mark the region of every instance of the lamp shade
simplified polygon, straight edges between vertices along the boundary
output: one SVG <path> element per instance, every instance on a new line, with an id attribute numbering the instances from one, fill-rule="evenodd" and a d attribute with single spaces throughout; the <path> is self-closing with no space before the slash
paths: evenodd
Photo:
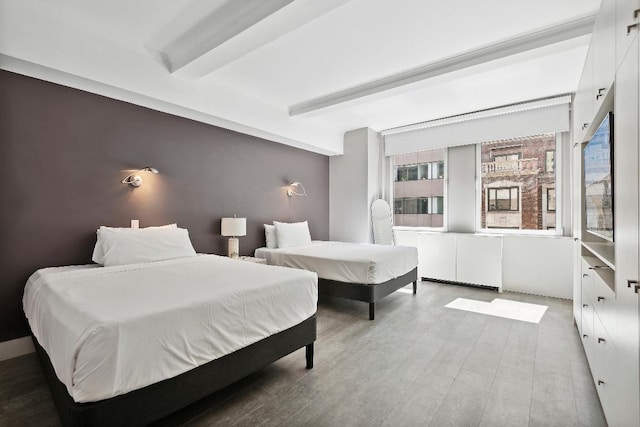
<path id="1" fill-rule="evenodd" d="M 230 236 L 234 237 L 239 236 L 246 236 L 246 218 L 238 218 L 235 217 L 231 218 L 222 218 L 221 225 L 221 236 Z"/>

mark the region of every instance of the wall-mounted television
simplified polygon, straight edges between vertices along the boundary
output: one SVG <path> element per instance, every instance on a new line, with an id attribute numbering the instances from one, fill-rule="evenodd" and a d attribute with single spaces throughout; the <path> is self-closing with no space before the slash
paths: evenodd
<path id="1" fill-rule="evenodd" d="M 613 113 L 609 112 L 583 150 L 585 211 L 586 231 L 606 240 L 613 242 L 614 236 L 613 193 Z"/>

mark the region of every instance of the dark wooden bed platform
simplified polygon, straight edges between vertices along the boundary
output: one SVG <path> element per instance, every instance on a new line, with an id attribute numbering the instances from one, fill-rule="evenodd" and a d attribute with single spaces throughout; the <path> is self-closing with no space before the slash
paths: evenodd
<path id="1" fill-rule="evenodd" d="M 384 297 L 413 282 L 413 294 L 417 294 L 417 267 L 406 274 L 379 284 L 371 284 L 351 283 L 319 278 L 318 281 L 319 294 L 329 296 L 340 297 L 369 303 L 369 320 L 375 320 L 375 303 Z"/>
<path id="2" fill-rule="evenodd" d="M 160 419 L 229 385 L 281 358 L 301 348 L 306 346 L 306 368 L 311 369 L 313 365 L 314 342 L 316 338 L 316 314 L 299 324 L 206 364 L 177 376 L 122 395 L 96 402 L 77 403 L 70 397 L 64 384 L 57 378 L 47 353 L 32 335 L 36 351 L 40 359 L 63 425 L 68 426 L 136 426 L 145 425 Z"/>

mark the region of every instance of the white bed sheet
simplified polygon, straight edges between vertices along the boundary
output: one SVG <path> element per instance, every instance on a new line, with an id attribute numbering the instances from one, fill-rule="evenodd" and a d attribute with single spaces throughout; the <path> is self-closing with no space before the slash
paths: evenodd
<path id="1" fill-rule="evenodd" d="M 317 306 L 317 277 L 315 273 L 262 265 L 211 255 L 204 255 L 187 258 L 111 267 L 78 266 L 40 269 L 27 282 L 23 299 L 24 310 L 34 335 L 47 352 L 59 379 L 65 384 L 70 395 L 77 402 L 97 401 L 128 392 L 177 375 L 300 323 L 314 314 Z"/>
<path id="2" fill-rule="evenodd" d="M 265 258 L 269 264 L 274 265 L 297 268 L 316 272 L 320 278 L 352 283 L 378 284 L 403 275 L 418 266 L 418 258 L 417 249 L 413 247 L 351 243 L 326 241 L 315 241 L 308 245 L 277 249 L 259 248 L 255 250 L 255 257 Z"/>

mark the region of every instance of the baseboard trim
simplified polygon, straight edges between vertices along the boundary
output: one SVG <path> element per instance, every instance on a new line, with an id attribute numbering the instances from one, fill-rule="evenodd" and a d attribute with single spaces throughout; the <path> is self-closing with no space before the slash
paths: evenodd
<path id="1" fill-rule="evenodd" d="M 31 337 L 27 336 L 21 338 L 0 342 L 0 361 L 1 361 L 21 356 L 27 354 L 35 352 L 35 349 Z"/>

